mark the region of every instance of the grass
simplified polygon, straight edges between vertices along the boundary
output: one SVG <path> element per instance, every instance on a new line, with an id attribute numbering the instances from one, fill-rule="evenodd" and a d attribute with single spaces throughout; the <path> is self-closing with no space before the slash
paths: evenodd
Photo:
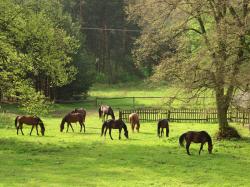
<path id="1" fill-rule="evenodd" d="M 129 128 L 129 140 L 122 136 L 122 140 L 118 140 L 118 134 L 117 130 L 112 130 L 113 142 L 107 134 L 106 139 L 100 136 L 101 121 L 98 119 L 98 115 L 96 109 L 93 105 L 84 105 L 84 103 L 73 103 L 69 104 L 58 104 L 54 105 L 54 112 L 46 117 L 43 117 L 46 129 L 44 137 L 36 136 L 34 130 L 32 136 L 28 135 L 30 131 L 29 127 L 24 128 L 25 137 L 21 135 L 17 136 L 14 127 L 14 118 L 16 113 L 21 114 L 16 105 L 4 105 L 3 108 L 9 113 L 0 113 L 0 186 L 119 186 L 221 186 L 249 186 L 250 182 L 250 145 L 250 132 L 239 124 L 233 124 L 244 138 L 237 141 L 217 141 L 213 139 L 214 146 L 213 155 L 208 154 L 206 145 L 200 156 L 198 155 L 199 145 L 192 144 L 190 150 L 192 156 L 188 156 L 183 148 L 178 145 L 178 139 L 181 134 L 189 130 L 205 130 L 214 137 L 219 125 L 214 124 L 182 123 L 170 123 L 170 137 L 159 139 L 156 135 L 156 123 L 142 123 L 140 133 L 131 133 L 130 126 L 127 124 Z M 75 133 L 59 133 L 59 126 L 61 119 L 65 113 L 70 111 L 76 107 L 83 107 L 87 108 L 86 128 L 86 134 L 79 133 L 80 125 L 74 125 Z M 104 97 L 116 96 L 115 92 L 120 96 L 124 96 L 123 90 L 124 84 L 117 88 L 106 88 L 105 92 L 110 93 Z M 103 88 L 94 87 L 90 93 L 93 96 L 101 96 Z M 133 94 L 139 93 L 144 86 L 134 88 Z M 144 94 L 153 95 L 154 89 L 149 90 L 145 89 Z M 155 93 L 159 94 L 164 92 L 156 89 Z M 117 101 L 118 104 L 124 104 L 123 101 Z M 133 91 L 131 84 L 128 91 Z"/>
<path id="2" fill-rule="evenodd" d="M 170 137 L 159 139 L 156 135 L 156 124 L 152 123 L 142 123 L 141 132 L 132 134 L 129 127 L 129 138 L 127 141 L 123 135 L 122 140 L 118 141 L 118 133 L 114 129 L 112 133 L 114 140 L 112 141 L 107 135 L 106 139 L 100 137 L 100 133 L 101 121 L 98 119 L 95 111 L 89 111 L 86 123 L 86 134 L 79 133 L 79 126 L 74 126 L 76 133 L 59 133 L 60 117 L 44 118 L 46 129 L 46 135 L 45 137 L 29 136 L 30 127 L 24 129 L 25 136 L 17 136 L 15 128 L 0 128 L 0 186 L 201 186 L 247 186 L 250 182 L 250 167 L 245 167 L 250 164 L 250 159 L 249 155 L 250 151 L 250 138 L 247 130 L 239 125 L 235 125 L 245 139 L 238 141 L 218 141 L 214 140 L 214 154 L 209 156 L 206 145 L 200 157 L 198 154 L 199 145 L 192 144 L 190 149 L 192 156 L 187 155 L 184 148 L 179 147 L 178 142 L 178 138 L 180 134 L 188 130 L 206 130 L 213 136 L 218 128 L 216 124 L 194 124 L 170 123 Z"/>

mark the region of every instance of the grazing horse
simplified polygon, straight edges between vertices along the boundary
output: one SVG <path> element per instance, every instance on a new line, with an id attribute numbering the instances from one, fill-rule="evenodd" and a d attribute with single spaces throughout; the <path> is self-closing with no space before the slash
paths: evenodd
<path id="1" fill-rule="evenodd" d="M 61 123 L 60 128 L 61 133 L 64 129 L 64 124 L 67 123 L 67 129 L 66 133 L 67 131 L 68 133 L 69 125 L 74 133 L 74 130 L 71 124 L 72 123 L 74 123 L 79 122 L 79 123 L 81 127 L 80 132 L 82 132 L 82 127 L 84 127 L 84 133 L 85 131 L 84 117 L 82 113 L 69 113 L 62 119 Z"/>
<path id="2" fill-rule="evenodd" d="M 179 140 L 179 144 L 182 146 L 184 146 L 183 143 L 185 138 L 186 144 L 186 150 L 188 155 L 190 155 L 189 148 L 191 142 L 197 143 L 201 143 L 201 146 L 199 152 L 199 156 L 202 149 L 203 149 L 203 145 L 207 142 L 208 142 L 208 150 L 209 154 L 211 154 L 213 149 L 212 140 L 209 134 L 205 131 L 188 131 L 180 136 Z"/>
<path id="3" fill-rule="evenodd" d="M 123 128 L 124 130 L 124 134 L 127 139 L 128 139 L 128 132 L 126 124 L 120 119 L 116 120 L 110 119 L 112 120 L 105 121 L 102 126 L 101 136 L 103 136 L 103 134 L 104 134 L 106 138 L 106 134 L 108 128 L 109 130 L 109 134 L 111 139 L 113 140 L 112 136 L 111 135 L 111 129 L 119 129 L 119 139 L 121 139 L 121 132 Z M 105 129 L 105 133 L 104 131 Z"/>
<path id="4" fill-rule="evenodd" d="M 113 110 L 110 106 L 105 105 L 101 105 L 99 108 L 99 118 L 100 118 L 104 119 L 102 120 L 105 121 L 105 116 L 107 121 L 108 118 L 108 115 L 110 115 L 114 121 L 115 118 Z"/>
<path id="5" fill-rule="evenodd" d="M 139 132 L 140 126 L 139 117 L 137 113 L 131 113 L 129 116 L 129 120 L 131 124 L 132 131 L 134 132 L 134 129 L 136 125 L 136 127 L 137 132 Z"/>
<path id="6" fill-rule="evenodd" d="M 163 120 L 159 120 L 158 125 L 158 131 L 157 131 L 159 138 L 163 136 L 162 135 L 164 132 L 164 128 L 166 128 L 166 137 L 170 136 L 169 135 L 169 124 L 167 119 L 161 119 Z M 161 128 L 161 133 L 160 131 Z"/>
<path id="7" fill-rule="evenodd" d="M 72 113 L 82 113 L 83 115 L 83 119 L 84 117 L 83 122 L 85 122 L 86 114 L 86 110 L 82 108 L 77 108 L 79 109 L 75 108 L 76 109 L 71 112 Z"/>
<path id="8" fill-rule="evenodd" d="M 39 136 L 38 129 L 38 125 L 40 126 L 41 130 L 42 137 L 43 135 L 44 137 L 45 129 L 44 125 L 42 121 L 39 117 L 35 116 L 17 116 L 15 119 L 15 126 L 17 130 L 17 136 L 20 128 L 22 135 L 24 135 L 23 130 L 22 132 L 23 124 L 32 125 L 31 132 L 30 130 L 30 134 L 31 136 L 34 127 L 36 127 L 37 136 L 38 134 Z"/>

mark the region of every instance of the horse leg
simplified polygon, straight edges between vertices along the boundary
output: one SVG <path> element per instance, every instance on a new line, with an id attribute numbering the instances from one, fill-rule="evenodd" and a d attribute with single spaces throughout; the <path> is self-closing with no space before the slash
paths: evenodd
<path id="1" fill-rule="evenodd" d="M 164 133 L 164 128 L 162 128 L 161 133 L 161 138 Z"/>
<path id="2" fill-rule="evenodd" d="M 17 136 L 18 134 L 19 128 L 19 124 L 17 127 Z"/>
<path id="3" fill-rule="evenodd" d="M 22 133 L 23 136 L 24 134 L 22 129 L 23 125 L 24 124 L 20 124 L 20 129 Z"/>
<path id="4" fill-rule="evenodd" d="M 186 150 L 188 155 L 191 155 L 189 151 L 189 149 L 191 142 L 186 142 Z"/>
<path id="5" fill-rule="evenodd" d="M 109 134 L 111 139 L 113 140 L 112 136 L 111 135 L 111 128 L 109 128 Z"/>
<path id="6" fill-rule="evenodd" d="M 121 129 L 119 129 L 119 141 L 121 138 Z"/>
<path id="7" fill-rule="evenodd" d="M 205 144 L 201 143 L 200 149 L 199 152 L 199 156 L 201 151 L 203 149 L 203 145 Z"/>
<path id="8" fill-rule="evenodd" d="M 85 132 L 85 125 L 86 124 L 82 123 L 84 128 L 84 134 Z"/>
<path id="9" fill-rule="evenodd" d="M 80 132 L 82 132 L 82 123 L 80 123 Z"/>
<path id="10" fill-rule="evenodd" d="M 106 139 L 106 135 L 108 128 L 107 126 L 105 129 L 104 136 L 105 134 L 105 137 Z"/>
<path id="11" fill-rule="evenodd" d="M 70 126 L 72 130 L 73 133 L 74 131 L 74 130 L 71 123 L 69 123 Z"/>
<path id="12" fill-rule="evenodd" d="M 33 129 L 35 125 L 32 125 L 31 131 L 30 132 L 30 136 L 31 136 Z"/>
<path id="13" fill-rule="evenodd" d="M 67 123 L 67 131 L 65 132 L 68 132 L 69 127 L 69 123 Z"/>
<path id="14" fill-rule="evenodd" d="M 170 129 L 166 128 L 166 137 L 169 137 L 169 130 Z"/>
<path id="15" fill-rule="evenodd" d="M 38 137 L 39 135 L 38 130 L 38 126 L 36 124 L 36 130 Z"/>
<path id="16" fill-rule="evenodd" d="M 132 128 L 132 132 L 134 132 L 134 129 L 135 125 L 136 124 L 132 123 L 131 128 Z"/>
<path id="17" fill-rule="evenodd" d="M 139 133 L 140 124 L 138 123 L 137 122 L 136 128 L 138 133 Z"/>

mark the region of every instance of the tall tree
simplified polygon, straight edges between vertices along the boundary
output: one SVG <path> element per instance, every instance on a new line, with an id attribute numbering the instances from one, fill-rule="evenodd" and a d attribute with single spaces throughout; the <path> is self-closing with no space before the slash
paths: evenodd
<path id="1" fill-rule="evenodd" d="M 183 0 L 155 1 L 146 0 L 142 1 L 136 1 L 130 12 L 131 18 L 135 20 L 143 29 L 144 33 L 137 42 L 138 46 L 136 52 L 138 61 L 145 59 L 154 54 L 156 59 L 160 62 L 155 69 L 155 79 L 170 79 L 180 83 L 187 89 L 199 93 L 206 89 L 211 89 L 214 91 L 217 105 L 219 128 L 219 136 L 225 138 L 238 135 L 234 129 L 230 128 L 227 119 L 227 113 L 234 93 L 239 89 L 249 90 L 249 82 L 242 79 L 242 75 L 247 73 L 245 68 L 249 69 L 249 56 L 250 52 L 249 43 L 250 25 L 249 21 L 250 16 L 249 11 L 249 0 L 236 1 L 224 0 Z M 165 48 L 165 52 L 161 47 L 172 43 L 173 49 Z"/>

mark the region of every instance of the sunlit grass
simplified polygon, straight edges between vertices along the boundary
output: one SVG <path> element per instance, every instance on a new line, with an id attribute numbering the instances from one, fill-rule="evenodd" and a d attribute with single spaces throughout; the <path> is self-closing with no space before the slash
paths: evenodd
<path id="1" fill-rule="evenodd" d="M 43 118 L 46 128 L 46 135 L 45 137 L 29 136 L 30 127 L 24 129 L 25 136 L 17 135 L 13 124 L 12 128 L 0 128 L 0 186 L 115 186 L 207 186 L 247 186 L 250 182 L 250 168 L 246 166 L 250 165 L 250 137 L 247 129 L 238 124 L 234 125 L 245 138 L 239 141 L 216 141 L 214 138 L 214 154 L 209 156 L 206 145 L 200 156 L 198 155 L 199 145 L 192 144 L 190 151 L 192 156 L 187 155 L 185 149 L 178 145 L 178 139 L 181 134 L 188 130 L 207 130 L 213 137 L 219 127 L 215 124 L 170 123 L 170 137 L 159 139 L 156 135 L 156 123 L 142 123 L 140 133 L 131 133 L 130 127 L 127 123 L 129 130 L 129 138 L 127 141 L 123 135 L 122 140 L 118 140 L 118 134 L 117 130 L 112 130 L 113 141 L 109 139 L 108 133 L 106 138 L 100 137 L 101 127 L 101 121 L 98 119 L 96 110 L 90 110 L 86 119 L 86 134 L 79 133 L 80 125 L 74 125 L 75 133 L 59 133 L 59 126 L 61 119 L 61 113 L 58 117 L 48 118 Z"/>

